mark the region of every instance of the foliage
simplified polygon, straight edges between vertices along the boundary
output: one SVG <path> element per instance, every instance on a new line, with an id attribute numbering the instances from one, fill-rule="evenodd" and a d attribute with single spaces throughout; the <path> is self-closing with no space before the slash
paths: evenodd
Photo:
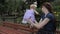
<path id="1" fill-rule="evenodd" d="M 29 4 L 26 4 L 26 2 L 23 2 L 22 0 L 3 0 L 3 1 L 2 0 L 0 1 L 0 16 L 1 14 L 13 15 L 14 14 L 15 15 L 16 13 L 18 13 L 18 16 L 21 16 L 19 17 L 21 21 L 25 11 L 25 9 L 29 7 Z M 38 6 L 39 8 L 37 8 L 37 11 L 40 13 L 41 16 L 41 10 L 39 6 L 41 6 L 41 5 L 43 2 L 51 2 L 53 6 L 53 8 L 55 12 L 55 14 L 57 18 L 57 20 L 60 20 L 59 18 L 60 18 L 60 16 L 57 16 L 57 14 L 60 15 L 59 11 L 60 11 L 60 0 L 34 0 L 34 1 L 32 0 L 32 1 L 29 1 L 30 3 L 32 3 L 32 1 L 34 2 L 37 1 L 38 2 Z M 39 16 L 37 17 L 37 15 L 36 15 L 37 20 L 39 20 L 40 17 Z M 28 1 L 27 2 L 28 2 Z M 54 1 L 54 2 L 53 2 Z"/>

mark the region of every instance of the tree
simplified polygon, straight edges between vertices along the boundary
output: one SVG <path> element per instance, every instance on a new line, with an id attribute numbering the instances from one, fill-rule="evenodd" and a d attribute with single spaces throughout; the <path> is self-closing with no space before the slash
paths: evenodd
<path id="1" fill-rule="evenodd" d="M 55 0 L 37 0 L 37 6 L 40 7 L 42 3 L 43 4 L 45 2 L 53 2 Z"/>
<path id="2" fill-rule="evenodd" d="M 0 0 L 0 14 L 1 16 L 3 12 L 4 14 L 4 8 L 5 0 Z"/>

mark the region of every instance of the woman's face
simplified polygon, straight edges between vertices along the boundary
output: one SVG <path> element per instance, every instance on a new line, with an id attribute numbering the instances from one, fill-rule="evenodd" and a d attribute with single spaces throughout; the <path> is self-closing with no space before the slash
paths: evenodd
<path id="1" fill-rule="evenodd" d="M 45 6 L 42 6 L 42 12 L 45 13 L 46 13 L 47 9 Z"/>

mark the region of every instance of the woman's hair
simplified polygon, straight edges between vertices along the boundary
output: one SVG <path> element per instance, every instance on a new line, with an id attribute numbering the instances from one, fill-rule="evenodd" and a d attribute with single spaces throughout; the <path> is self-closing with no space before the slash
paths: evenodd
<path id="1" fill-rule="evenodd" d="M 52 10 L 52 5 L 50 3 L 46 2 L 41 5 L 44 6 L 45 6 L 51 14 L 52 12 L 53 14 Z"/>

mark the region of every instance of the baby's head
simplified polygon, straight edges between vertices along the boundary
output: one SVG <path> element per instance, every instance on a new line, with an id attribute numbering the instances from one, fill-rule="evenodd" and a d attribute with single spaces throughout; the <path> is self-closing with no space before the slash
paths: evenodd
<path id="1" fill-rule="evenodd" d="M 36 9 L 37 5 L 33 4 L 31 4 L 30 7 L 30 9 Z"/>

